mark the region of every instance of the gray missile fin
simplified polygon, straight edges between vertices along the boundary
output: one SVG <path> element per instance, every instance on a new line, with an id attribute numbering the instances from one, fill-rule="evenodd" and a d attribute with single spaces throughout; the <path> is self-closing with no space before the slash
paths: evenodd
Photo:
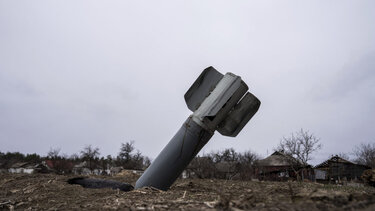
<path id="1" fill-rule="evenodd" d="M 222 135 L 234 137 L 238 135 L 238 134 L 259 109 L 261 103 L 258 98 L 249 92 L 239 101 L 239 102 L 228 115 L 218 126 L 217 131 Z"/>
<path id="2" fill-rule="evenodd" d="M 190 110 L 194 112 L 195 110 L 199 108 L 199 107 L 203 101 L 212 91 L 218 83 L 223 77 L 223 74 L 222 74 L 212 67 L 209 67 L 204 70 L 189 89 L 185 94 L 184 97 L 187 105 Z"/>

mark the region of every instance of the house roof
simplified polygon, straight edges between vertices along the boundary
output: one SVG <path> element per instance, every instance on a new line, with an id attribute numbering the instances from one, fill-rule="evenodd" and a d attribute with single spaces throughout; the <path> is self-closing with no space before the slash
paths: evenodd
<path id="1" fill-rule="evenodd" d="M 27 162 L 18 162 L 20 163 L 16 163 L 11 166 L 11 168 L 23 168 L 28 167 L 33 165 Z"/>
<path id="2" fill-rule="evenodd" d="M 279 151 L 275 151 L 275 152 L 266 158 L 258 161 L 256 162 L 258 166 L 290 166 L 293 164 L 301 164 L 298 160 L 291 156 Z"/>
<path id="3" fill-rule="evenodd" d="M 356 164 L 342 158 L 337 155 L 336 155 L 334 156 L 333 156 L 329 159 L 315 166 L 314 168 L 329 168 L 331 162 L 332 163 L 339 163 L 355 165 L 359 165 L 361 164 Z M 362 164 L 361 166 L 363 166 Z"/>
<path id="4" fill-rule="evenodd" d="M 48 168 L 52 169 L 56 167 L 56 165 L 63 165 L 67 168 L 72 169 L 73 167 L 73 163 L 71 161 L 61 160 L 54 161 L 52 160 L 46 160 L 45 163 Z"/>

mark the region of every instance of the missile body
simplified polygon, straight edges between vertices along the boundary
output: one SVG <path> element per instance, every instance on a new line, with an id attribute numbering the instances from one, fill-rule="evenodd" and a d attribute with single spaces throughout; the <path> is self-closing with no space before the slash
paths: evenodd
<path id="1" fill-rule="evenodd" d="M 185 168 L 208 141 L 209 141 L 213 134 L 205 130 L 197 124 L 189 117 L 171 140 L 160 153 L 136 183 L 135 189 L 145 186 L 151 186 L 163 190 L 167 190 L 179 176 Z"/>

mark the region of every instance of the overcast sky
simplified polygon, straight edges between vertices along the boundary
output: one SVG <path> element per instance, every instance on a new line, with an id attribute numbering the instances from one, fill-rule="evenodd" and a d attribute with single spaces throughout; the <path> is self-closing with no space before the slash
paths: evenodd
<path id="1" fill-rule="evenodd" d="M 320 138 L 324 148 L 315 155 L 314 164 L 340 152 L 352 152 L 353 147 L 361 142 L 375 143 L 375 1 L 326 1 L 264 1 L 175 1 L 9 1 L 0 0 L 0 152 L 13 151 L 46 154 L 51 148 L 61 148 L 61 152 L 69 154 L 76 153 L 89 144 L 100 148 L 101 155 L 116 155 L 122 142 L 134 140 L 136 148 L 144 154 L 154 158 L 174 135 L 190 113 L 182 97 L 204 68 L 213 66 L 222 73 L 232 72 L 240 76 L 250 86 L 250 91 L 260 99 L 262 104 L 258 112 L 236 138 L 224 137 L 217 133 L 203 149 L 206 153 L 231 147 L 239 151 L 250 149 L 264 156 L 271 153 L 282 137 L 303 128 Z"/>

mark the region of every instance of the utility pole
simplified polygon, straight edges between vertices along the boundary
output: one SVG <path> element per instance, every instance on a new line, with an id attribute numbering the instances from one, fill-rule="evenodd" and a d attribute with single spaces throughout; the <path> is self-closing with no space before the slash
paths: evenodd
<path id="1" fill-rule="evenodd" d="M 186 167 L 210 139 L 216 130 L 222 135 L 227 136 L 235 137 L 259 109 L 260 102 L 254 95 L 247 91 L 249 87 L 241 79 L 241 77 L 231 73 L 222 74 L 212 67 L 207 67 L 200 75 L 184 96 L 186 102 L 188 107 L 193 113 L 188 118 L 176 134 L 137 181 L 135 188 L 140 188 L 145 186 L 149 186 L 164 190 L 168 190 Z"/>

